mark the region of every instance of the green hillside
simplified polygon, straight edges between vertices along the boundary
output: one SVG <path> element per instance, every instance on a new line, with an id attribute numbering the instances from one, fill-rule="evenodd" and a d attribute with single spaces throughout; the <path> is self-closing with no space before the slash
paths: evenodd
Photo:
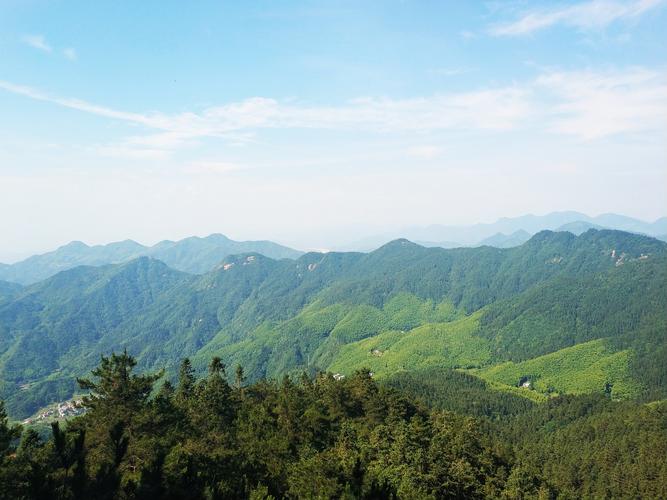
<path id="1" fill-rule="evenodd" d="M 630 359 L 632 355 L 630 350 L 615 351 L 606 339 L 599 339 L 577 345 L 519 363 L 509 362 L 496 365 L 474 372 L 484 379 L 516 387 L 521 381 L 528 381 L 532 389 L 545 393 L 567 393 L 578 394 L 603 391 L 607 383 L 611 384 L 611 395 L 615 398 L 629 398 L 636 397 L 641 393 L 642 381 L 633 378 L 630 368 Z"/>
<path id="2" fill-rule="evenodd" d="M 189 355 L 196 370 L 203 372 L 212 356 L 219 355 L 231 366 L 242 364 L 249 380 L 323 370 L 347 374 L 366 366 L 382 379 L 395 373 L 430 368 L 478 368 L 483 371 L 508 362 L 519 364 L 603 338 L 605 349 L 586 351 L 590 364 L 567 365 L 574 375 L 561 380 L 543 367 L 545 384 L 566 392 L 601 391 L 600 376 L 613 381 L 615 395 L 649 400 L 667 397 L 667 245 L 649 237 L 607 230 L 581 234 L 540 232 L 520 247 L 505 249 L 487 247 L 453 249 L 425 248 L 405 240 L 396 240 L 371 253 L 308 253 L 295 260 L 276 260 L 254 253 L 229 256 L 207 274 L 193 275 L 174 270 L 157 260 L 144 257 L 127 263 L 98 267 L 77 267 L 22 289 L 15 287 L 0 300 L 0 396 L 13 416 L 26 416 L 50 402 L 66 399 L 74 391 L 73 379 L 94 367 L 102 354 L 124 349 L 136 356 L 141 370 L 166 368 L 168 377 L 174 379 L 180 358 Z M 522 395 L 510 373 L 487 378 L 492 387 Z M 538 391 L 529 391 L 533 399 L 541 399 Z"/>
<path id="3" fill-rule="evenodd" d="M 344 346 L 333 361 L 327 368 L 331 371 L 349 375 L 361 367 L 368 367 L 378 379 L 400 371 L 409 371 L 432 367 L 465 368 L 477 367 L 490 362 L 490 353 L 487 341 L 474 335 L 481 314 L 477 314 L 449 323 L 431 323 L 420 326 L 408 331 L 388 331 L 367 339 Z"/>

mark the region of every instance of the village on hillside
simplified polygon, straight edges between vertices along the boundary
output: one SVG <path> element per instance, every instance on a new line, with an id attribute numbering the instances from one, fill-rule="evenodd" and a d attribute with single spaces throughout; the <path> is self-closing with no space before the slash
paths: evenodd
<path id="1" fill-rule="evenodd" d="M 41 422 L 48 422 L 71 417 L 83 414 L 86 410 L 82 405 L 82 399 L 77 399 L 75 400 L 70 400 L 54 404 L 41 410 L 35 415 L 22 421 L 22 425 L 29 425 Z"/>

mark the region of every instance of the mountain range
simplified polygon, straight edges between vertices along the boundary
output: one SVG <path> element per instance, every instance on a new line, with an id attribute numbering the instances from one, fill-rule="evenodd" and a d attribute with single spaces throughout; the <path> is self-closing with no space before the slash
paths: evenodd
<path id="1" fill-rule="evenodd" d="M 504 249 L 489 247 L 445 249 L 424 247 L 401 238 L 368 253 L 351 252 L 307 253 L 295 259 L 273 259 L 255 252 L 228 256 L 210 271 L 197 275 L 173 269 L 162 261 L 144 256 L 123 263 L 98 266 L 78 266 L 26 287 L 0 283 L 0 396 L 13 416 L 26 416 L 46 403 L 65 399 L 75 392 L 74 378 L 84 374 L 97 365 L 100 355 L 125 349 L 137 357 L 141 369 L 150 370 L 167 367 L 167 375 L 174 377 L 179 360 L 188 355 L 197 369 L 203 371 L 213 355 L 221 356 L 227 366 L 242 365 L 250 380 L 322 370 L 348 375 L 358 368 L 369 367 L 378 379 L 432 367 L 457 368 L 486 381 L 496 388 L 539 400 L 549 394 L 599 392 L 613 386 L 613 397 L 647 400 L 667 397 L 667 244 L 651 237 L 613 230 L 589 230 L 578 236 L 568 232 L 540 231 L 520 246 Z M 531 390 L 515 387 L 529 380 Z"/>
<path id="2" fill-rule="evenodd" d="M 234 241 L 221 234 L 212 234 L 204 238 L 191 237 L 176 241 L 165 240 L 152 246 L 145 246 L 131 240 L 91 246 L 79 241 L 73 241 L 53 251 L 30 257 L 14 264 L 0 264 L 0 280 L 28 285 L 32 284 L 79 265 L 101 265 L 122 263 L 143 256 L 151 257 L 162 261 L 174 269 L 201 275 L 209 271 L 229 255 L 252 252 L 276 259 L 297 259 L 303 252 L 268 241 Z M 652 236 L 667 242 L 667 216 L 650 223 L 620 215 L 608 214 L 592 217 L 575 211 L 555 212 L 542 216 L 529 215 L 513 218 L 502 218 L 492 224 L 479 224 L 468 226 L 449 226 L 437 225 L 407 228 L 401 231 L 372 237 L 339 248 L 340 251 L 371 251 L 394 239 L 406 238 L 423 246 L 447 248 L 489 246 L 499 248 L 511 248 L 525 243 L 534 234 L 542 230 L 565 231 L 578 235 L 590 229 L 615 229 Z"/>
<path id="3" fill-rule="evenodd" d="M 213 234 L 203 238 L 191 237 L 176 241 L 164 240 L 152 246 L 145 246 L 131 240 L 127 240 L 103 245 L 89 246 L 79 241 L 74 241 L 51 252 L 33 256 L 12 265 L 0 264 L 0 279 L 27 285 L 43 280 L 59 272 L 81 265 L 90 265 L 95 266 L 125 262 L 143 256 L 151 257 L 162 261 L 174 269 L 197 274 L 209 271 L 228 255 L 247 252 L 256 252 L 275 259 L 289 258 L 293 259 L 299 257 L 302 252 L 268 241 L 234 241 L 221 234 Z"/>
<path id="4" fill-rule="evenodd" d="M 368 251 L 378 247 L 387 241 L 399 238 L 405 238 L 429 246 L 439 246 L 445 248 L 488 245 L 504 248 L 518 245 L 526 241 L 532 235 L 543 230 L 568 231 L 578 235 L 588 229 L 613 229 L 648 235 L 667 241 L 667 217 L 663 217 L 653 222 L 647 222 L 626 216 L 610 213 L 592 217 L 576 211 L 561 211 L 539 216 L 530 214 L 512 218 L 501 218 L 493 223 L 482 223 L 464 226 L 431 225 L 406 227 L 401 230 L 365 238 L 340 248 L 348 250 Z"/>

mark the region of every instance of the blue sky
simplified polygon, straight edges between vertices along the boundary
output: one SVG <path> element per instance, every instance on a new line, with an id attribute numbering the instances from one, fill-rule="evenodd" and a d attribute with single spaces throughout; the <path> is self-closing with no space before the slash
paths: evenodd
<path id="1" fill-rule="evenodd" d="M 598 0 L 559 2 L 386 1 L 248 2 L 101 2 L 0 0 L 0 232 L 3 236 L 0 261 L 8 261 L 76 239 L 96 244 L 130 237 L 145 243 L 219 231 L 235 238 L 269 238 L 306 248 L 330 247 L 365 235 L 410 225 L 474 223 L 514 215 L 572 209 L 592 214 L 616 212 L 651 220 L 667 214 L 667 2 L 663 0 Z"/>

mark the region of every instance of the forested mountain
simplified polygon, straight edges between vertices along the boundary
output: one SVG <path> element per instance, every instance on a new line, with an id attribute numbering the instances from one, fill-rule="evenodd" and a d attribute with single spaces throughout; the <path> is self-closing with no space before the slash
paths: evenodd
<path id="1" fill-rule="evenodd" d="M 31 284 L 45 279 L 59 272 L 81 265 L 99 266 L 109 264 L 123 263 L 141 256 L 149 256 L 164 262 L 174 269 L 196 274 L 200 274 L 209 271 L 228 255 L 249 252 L 255 252 L 277 259 L 288 258 L 293 259 L 298 257 L 303 253 L 268 241 L 234 241 L 220 234 L 213 234 L 205 238 L 191 237 L 176 241 L 165 240 L 151 247 L 145 246 L 130 240 L 103 245 L 89 246 L 79 241 L 75 241 L 61 247 L 54 251 L 34 256 L 12 265 L 0 264 L 0 279 L 23 284 Z"/>
<path id="2" fill-rule="evenodd" d="M 497 387 L 538 401 L 547 394 L 610 391 L 614 398 L 654 399 L 667 396 L 667 369 L 664 364 L 667 327 L 667 245 L 652 238 L 616 231 L 591 231 L 577 237 L 569 233 L 540 232 L 519 248 L 501 249 L 489 247 L 451 249 L 425 248 L 405 240 L 396 240 L 371 253 L 308 253 L 296 260 L 274 260 L 255 253 L 229 257 L 212 271 L 198 276 L 175 271 L 160 261 L 145 257 L 122 264 L 71 269 L 37 284 L 14 291 L 0 306 L 0 393 L 13 417 L 27 416 L 48 401 L 63 400 L 75 391 L 74 379 L 96 366 L 100 355 L 122 348 L 136 355 L 141 370 L 167 369 L 167 377 L 174 377 L 179 359 L 190 356 L 196 369 L 203 371 L 213 355 L 222 356 L 228 364 L 243 364 L 249 380 L 323 370 L 349 375 L 359 368 L 369 367 L 380 381 L 400 372 L 440 367 L 463 369 Z M 531 389 L 515 387 L 522 381 L 530 381 Z"/>

